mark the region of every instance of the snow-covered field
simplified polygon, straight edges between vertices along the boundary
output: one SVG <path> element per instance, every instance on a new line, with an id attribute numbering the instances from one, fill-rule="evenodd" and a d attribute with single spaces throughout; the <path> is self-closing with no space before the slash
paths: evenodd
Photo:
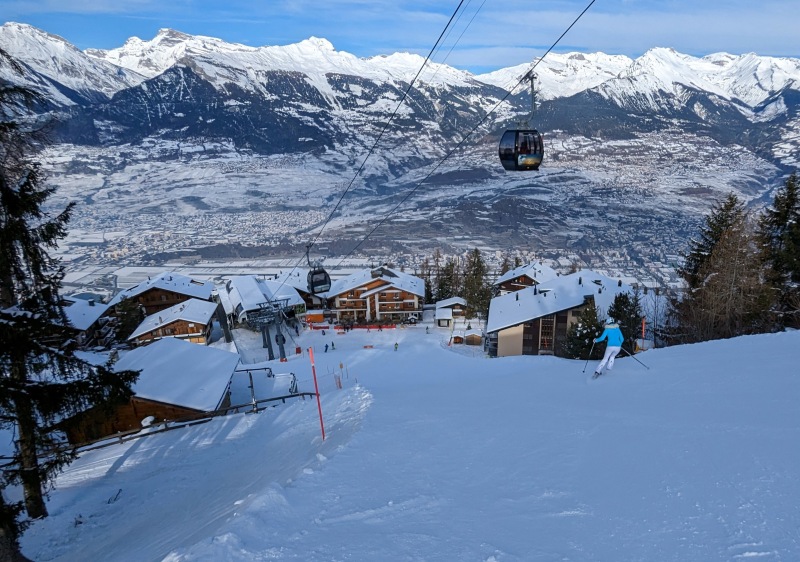
<path id="1" fill-rule="evenodd" d="M 36 560 L 170 561 L 475 561 L 492 562 L 573 560 L 623 561 L 800 560 L 800 416 L 797 366 L 800 331 L 648 351 L 634 358 L 620 358 L 611 374 L 591 381 L 592 364 L 549 357 L 485 358 L 473 348 L 447 346 L 447 330 L 422 325 L 404 329 L 346 333 L 302 332 L 297 341 L 302 348 L 314 347 L 326 436 L 322 441 L 316 400 L 297 401 L 256 414 L 242 414 L 84 454 L 60 476 L 48 502 L 51 517 L 34 524 L 23 537 L 23 553 Z M 295 372 L 302 391 L 314 391 L 307 352 L 273 364 L 276 373 Z M 336 388 L 334 373 L 342 377 L 343 389 Z M 336 350 L 323 352 L 324 344 L 334 342 Z"/>

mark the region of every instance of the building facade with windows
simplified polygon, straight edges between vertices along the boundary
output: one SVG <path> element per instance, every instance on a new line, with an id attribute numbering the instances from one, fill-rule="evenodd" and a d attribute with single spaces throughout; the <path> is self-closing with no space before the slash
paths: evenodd
<path id="1" fill-rule="evenodd" d="M 180 274 L 169 272 L 164 272 L 157 276 L 148 279 L 115 295 L 108 304 L 111 308 L 118 304 L 124 299 L 132 299 L 143 307 L 145 315 L 150 315 L 169 308 L 175 305 L 193 298 L 211 302 L 214 285 L 211 281 L 201 281 Z"/>
<path id="2" fill-rule="evenodd" d="M 617 280 L 589 270 L 583 270 L 497 297 L 491 300 L 486 331 L 488 336 L 487 349 L 490 356 L 500 357 L 519 355 L 560 355 L 570 325 L 574 323 L 587 306 L 594 305 L 600 315 L 605 315 L 617 294 L 634 291 L 632 287 Z"/>
<path id="3" fill-rule="evenodd" d="M 422 304 L 425 292 L 423 279 L 383 266 L 359 272 L 335 281 L 327 294 L 329 307 L 338 323 L 391 322 L 401 322 L 410 318 L 421 319 L 422 313 Z"/>

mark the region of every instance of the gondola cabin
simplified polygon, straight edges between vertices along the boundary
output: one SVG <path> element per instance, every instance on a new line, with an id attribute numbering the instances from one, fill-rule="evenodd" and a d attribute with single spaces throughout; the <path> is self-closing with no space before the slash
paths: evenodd
<path id="1" fill-rule="evenodd" d="M 314 267 L 309 272 L 307 277 L 309 292 L 313 294 L 325 293 L 331 289 L 331 280 L 329 274 L 321 267 Z"/>
<path id="2" fill-rule="evenodd" d="M 543 158 L 544 148 L 542 135 L 535 129 L 522 130 L 512 129 L 506 131 L 501 138 L 499 146 L 499 156 L 504 169 L 511 171 L 519 171 L 538 170 Z"/>

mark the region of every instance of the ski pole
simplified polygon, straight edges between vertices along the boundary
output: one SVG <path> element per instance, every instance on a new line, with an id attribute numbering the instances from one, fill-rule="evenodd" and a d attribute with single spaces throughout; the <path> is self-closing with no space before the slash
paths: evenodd
<path id="1" fill-rule="evenodd" d="M 591 357 L 595 343 L 593 340 L 593 342 L 590 351 L 590 352 L 586 361 L 586 363 L 582 372 L 585 373 L 586 368 Z"/>
<path id="2" fill-rule="evenodd" d="M 624 351 L 627 355 L 635 360 L 647 369 L 649 370 L 649 367 L 642 362 L 637 358 L 622 347 L 621 346 L 622 351 Z"/>

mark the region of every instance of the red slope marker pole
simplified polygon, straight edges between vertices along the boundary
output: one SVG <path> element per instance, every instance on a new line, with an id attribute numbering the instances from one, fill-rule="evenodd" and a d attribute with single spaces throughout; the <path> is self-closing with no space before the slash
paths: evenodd
<path id="1" fill-rule="evenodd" d="M 322 439 L 324 442 L 325 438 L 325 432 L 322 412 L 317 380 L 315 366 L 314 356 L 312 347 L 308 348 L 314 382 L 318 408 L 321 429 Z"/>

